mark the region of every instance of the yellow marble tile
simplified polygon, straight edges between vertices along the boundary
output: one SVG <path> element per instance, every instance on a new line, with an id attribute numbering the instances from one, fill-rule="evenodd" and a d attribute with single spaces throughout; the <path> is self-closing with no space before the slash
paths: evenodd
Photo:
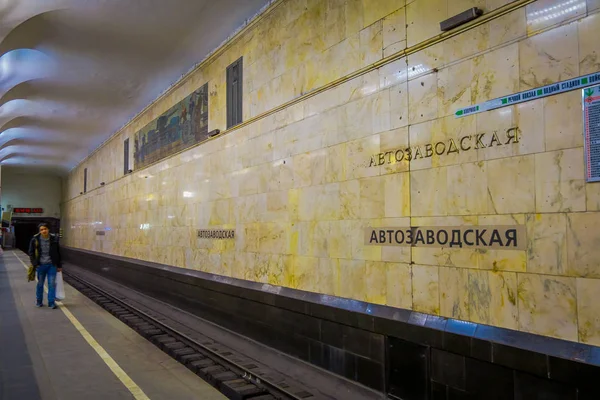
<path id="1" fill-rule="evenodd" d="M 412 282 L 411 265 L 404 263 L 385 262 L 386 274 L 385 278 L 387 286 L 386 291 L 386 305 L 407 309 L 412 309 Z"/>
<path id="2" fill-rule="evenodd" d="M 413 310 L 430 314 L 439 315 L 440 311 L 439 274 L 439 268 L 435 267 L 418 265 L 412 265 L 412 281 L 413 303 Z"/>
<path id="3" fill-rule="evenodd" d="M 341 208 L 340 213 L 340 218 L 349 219 L 355 219 L 360 217 L 360 185 L 359 180 L 350 180 L 340 183 L 340 204 Z"/>
<path id="4" fill-rule="evenodd" d="M 286 285 L 287 286 L 311 292 L 316 292 L 316 288 L 318 287 L 319 275 L 314 273 L 319 263 L 319 259 L 314 257 L 309 257 L 297 256 L 292 258 L 291 264 L 292 266 L 292 274 L 286 271 L 285 275 Z"/>
<path id="5" fill-rule="evenodd" d="M 375 177 L 364 178 L 359 181 L 360 187 L 360 214 L 361 218 L 381 218 L 385 216 L 385 211 L 386 197 L 381 195 L 384 193 L 385 185 L 384 177 Z"/>
<path id="6" fill-rule="evenodd" d="M 262 219 L 267 222 L 272 221 L 288 221 L 288 200 L 289 194 L 287 190 L 282 191 L 272 192 L 266 193 L 266 209 Z"/>
<path id="7" fill-rule="evenodd" d="M 441 125 L 438 120 L 432 120 L 409 126 L 409 145 L 403 151 L 399 157 L 406 161 L 410 159 L 409 163 L 411 171 L 432 168 L 433 164 L 433 153 L 429 154 L 427 153 L 426 146 L 434 141 L 433 137 L 441 129 Z M 407 151 L 408 147 L 411 151 Z"/>
<path id="8" fill-rule="evenodd" d="M 578 213 L 567 214 L 567 248 L 568 270 L 567 275 L 571 276 L 591 278 L 599 278 L 600 276 L 600 244 L 600 239 L 597 234 L 598 227 L 600 223 L 600 213 L 594 212 Z"/>
<path id="9" fill-rule="evenodd" d="M 287 223 L 262 223 L 259 228 L 258 247 L 258 251 L 262 253 L 277 254 L 285 253 L 288 241 L 287 234 L 289 228 Z"/>
<path id="10" fill-rule="evenodd" d="M 512 329 L 518 329 L 517 290 L 517 274 L 512 272 L 501 272 L 469 270 L 469 302 L 470 320 L 474 322 L 486 324 Z"/>
<path id="11" fill-rule="evenodd" d="M 440 216 L 447 215 L 448 211 L 447 186 L 447 167 L 442 167 L 411 172 L 411 212 L 413 216 Z"/>
<path id="12" fill-rule="evenodd" d="M 505 250 L 483 249 L 478 249 L 476 252 L 478 260 L 478 265 L 479 269 L 483 269 L 495 271 L 502 271 L 525 272 L 527 269 L 527 264 L 528 256 L 527 251 L 521 250 Z M 525 215 L 521 214 L 508 214 L 506 215 L 488 215 L 479 217 L 479 225 L 486 226 L 521 225 L 525 225 Z M 521 237 L 516 240 L 526 240 L 526 237 Z"/>
<path id="13" fill-rule="evenodd" d="M 364 237 L 362 234 L 356 235 L 356 234 L 351 235 L 352 251 L 350 258 L 357 260 L 378 261 L 382 261 L 382 246 L 366 246 L 364 243 Z M 355 220 L 349 221 L 349 227 L 352 232 L 364 232 L 364 229 L 370 227 L 377 226 L 381 219 L 372 220 L 368 219 L 364 219 L 360 220 Z"/>
<path id="14" fill-rule="evenodd" d="M 336 220 L 340 218 L 341 210 L 340 188 L 340 184 L 336 183 L 333 183 L 320 186 L 316 197 L 317 201 L 315 205 L 315 218 L 318 220 Z"/>
<path id="15" fill-rule="evenodd" d="M 312 157 L 310 153 L 302 153 L 304 154 L 299 154 L 292 157 L 292 161 L 293 177 L 294 187 L 303 187 L 311 185 L 312 178 L 311 174 L 312 168 Z M 243 180 L 246 178 L 246 176 L 239 178 Z"/>
<path id="16" fill-rule="evenodd" d="M 444 58 L 446 62 L 451 63 L 470 57 L 483 51 L 489 48 L 490 32 L 490 24 L 483 24 L 454 37 L 448 39 L 443 42 L 444 54 Z M 449 15 L 455 15 L 459 13 L 449 13 Z M 464 11 L 468 8 L 466 8 L 461 11 Z"/>
<path id="17" fill-rule="evenodd" d="M 380 166 L 380 171 L 382 175 L 386 174 L 409 171 L 409 161 L 403 158 L 401 161 L 397 161 L 396 154 L 399 149 L 406 149 L 408 146 L 408 128 L 404 127 L 381 133 L 380 135 L 380 152 L 384 153 L 384 157 L 386 161 L 389 159 L 390 163 L 387 162 Z"/>
<path id="18" fill-rule="evenodd" d="M 526 6 L 527 24 L 528 32 L 532 33 L 555 25 L 560 24 L 586 14 L 586 0 L 580 0 L 573 1 L 563 0 L 538 0 Z"/>
<path id="19" fill-rule="evenodd" d="M 487 197 L 488 207 L 490 212 L 502 214 L 513 213 L 526 213 L 535 211 L 535 160 L 533 155 L 529 156 L 513 157 L 487 161 L 487 185 L 485 197 Z"/>
<path id="20" fill-rule="evenodd" d="M 411 54 L 407 57 L 407 61 L 408 69 L 407 74 L 409 79 L 413 79 L 419 76 L 433 71 L 435 68 L 440 69 L 447 64 L 446 56 L 444 50 L 444 44 L 443 42 L 422 49 L 415 53 Z"/>
<path id="21" fill-rule="evenodd" d="M 317 266 L 316 264 L 316 274 L 319 278 L 317 284 L 315 288 L 317 293 L 319 293 L 331 295 L 335 295 L 335 286 L 336 276 L 337 272 L 338 260 L 334 259 L 324 258 L 320 258 Z"/>
<path id="22" fill-rule="evenodd" d="M 387 270 L 385 262 L 377 261 L 367 261 L 365 269 L 365 296 L 364 300 L 370 303 L 379 304 L 385 304 L 387 295 Z"/>
<path id="23" fill-rule="evenodd" d="M 464 268 L 478 268 L 478 252 L 474 249 L 459 248 L 453 247 L 438 248 L 412 247 L 412 261 L 419 264 L 441 266 Z M 453 216 L 451 217 L 415 217 L 411 218 L 411 226 L 453 226 L 478 225 L 478 216 Z"/>
<path id="24" fill-rule="evenodd" d="M 383 49 L 383 57 L 386 58 L 404 50 L 406 47 L 406 43 L 407 42 L 403 41 L 402 42 L 398 42 L 391 45 Z"/>
<path id="25" fill-rule="evenodd" d="M 378 134 L 370 137 L 350 142 L 346 144 L 346 156 L 348 168 L 347 171 L 349 175 L 348 178 L 352 179 L 375 176 L 379 175 L 379 169 L 374 167 L 369 167 L 372 157 L 380 152 L 380 138 Z"/>
<path id="26" fill-rule="evenodd" d="M 548 152 L 535 155 L 536 203 L 536 212 L 584 211 L 586 202 L 585 195 L 584 167 L 583 154 L 582 148 L 571 149 L 552 152 Z"/>
<path id="27" fill-rule="evenodd" d="M 386 218 L 402 217 L 410 215 L 410 181 L 409 172 L 387 175 L 382 177 L 383 181 L 385 201 L 384 202 L 384 210 Z"/>
<path id="28" fill-rule="evenodd" d="M 471 60 L 467 60 L 442 69 L 438 72 L 439 116 L 442 117 L 451 115 L 454 116 L 454 113 L 457 109 L 469 106 L 472 104 L 471 86 L 473 81 L 472 70 L 473 64 Z"/>
<path id="29" fill-rule="evenodd" d="M 487 169 L 485 162 L 478 162 L 476 163 L 466 163 L 447 167 L 447 207 L 449 215 L 463 215 L 484 214 L 488 213 L 488 202 L 486 196 L 488 189 Z"/>
<path id="30" fill-rule="evenodd" d="M 361 300 L 363 300 L 365 296 L 365 284 L 366 262 L 361 260 L 351 260 L 339 259 L 340 279 L 339 291 L 336 295 L 346 298 Z"/>
<path id="31" fill-rule="evenodd" d="M 257 282 L 266 283 L 271 283 L 272 281 L 279 282 L 283 282 L 284 270 L 284 266 L 281 255 L 267 254 L 256 254 L 256 263 L 254 271 L 255 274 L 253 280 Z"/>
<path id="32" fill-rule="evenodd" d="M 408 82 L 403 82 L 390 88 L 390 128 L 395 129 L 407 126 L 409 123 L 409 109 Z"/>
<path id="33" fill-rule="evenodd" d="M 494 149 L 497 153 L 508 151 L 515 155 L 520 155 L 543 152 L 545 148 L 544 124 L 539 122 L 544 120 L 544 104 L 542 100 L 538 100 L 520 104 L 515 107 L 513 118 L 514 119 L 513 128 L 517 128 L 517 132 L 518 144 L 513 138 L 509 145 L 500 150 Z M 505 143 L 509 141 L 506 129 L 505 131 Z M 492 149 L 487 150 L 491 153 Z"/>
<path id="34" fill-rule="evenodd" d="M 254 270 L 256 263 L 256 253 L 248 252 L 237 252 L 235 255 L 235 265 L 232 269 L 232 277 L 242 279 L 251 280 L 254 275 Z"/>
<path id="35" fill-rule="evenodd" d="M 447 0 L 418 0 L 407 4 L 406 9 L 407 36 L 408 46 L 411 47 L 440 33 L 439 28 L 439 22 L 448 18 L 448 13 Z"/>
<path id="36" fill-rule="evenodd" d="M 526 37 L 527 33 L 526 12 L 524 8 L 520 8 L 508 14 L 489 22 L 489 30 L 490 34 L 489 41 L 489 46 L 494 47 L 517 39 Z"/>
<path id="37" fill-rule="evenodd" d="M 382 20 L 383 28 L 383 48 L 384 50 L 393 45 L 397 45 L 396 52 L 406 47 L 406 31 L 405 12 L 405 8 L 401 8 L 389 14 Z M 393 7 L 397 7 L 398 2 L 392 2 L 397 4 Z"/>
<path id="38" fill-rule="evenodd" d="M 600 211 L 600 185 L 586 183 L 585 187 L 586 189 L 586 207 L 587 211 Z"/>
<path id="39" fill-rule="evenodd" d="M 396 1 L 398 0 L 383 0 L 375 2 L 368 0 L 362 0 L 362 2 L 364 13 L 364 21 L 363 19 L 364 26 L 368 26 L 381 19 L 382 19 L 400 8 L 404 6 L 405 0 Z"/>
<path id="40" fill-rule="evenodd" d="M 577 90 L 546 98 L 544 102 L 545 147 L 547 151 L 557 150 L 583 146 L 582 108 L 581 91 Z"/>
<path id="41" fill-rule="evenodd" d="M 361 30 L 364 26 L 364 12 L 362 0 L 347 0 L 345 3 L 345 11 L 346 33 L 346 38 L 356 33 Z"/>
<path id="42" fill-rule="evenodd" d="M 469 287 L 468 270 L 460 268 L 453 268 L 439 267 L 439 274 L 440 296 L 440 315 L 445 317 L 463 320 L 469 320 Z"/>
<path id="43" fill-rule="evenodd" d="M 519 48 L 520 44 L 515 43 L 478 56 L 473 59 L 472 73 L 473 75 L 471 87 L 471 99 L 472 103 L 477 103 L 489 100 L 505 95 L 511 94 L 519 91 L 519 65 L 523 65 L 522 56 L 519 52 Z M 524 76 L 521 72 L 521 80 Z"/>
<path id="44" fill-rule="evenodd" d="M 371 64 L 379 60 L 383 57 L 383 45 L 382 22 L 381 20 L 366 27 L 359 32 L 359 42 L 360 66 L 363 67 Z"/>
<path id="45" fill-rule="evenodd" d="M 457 119 L 452 115 L 436 120 L 432 128 L 432 143 L 436 152 L 432 159 L 432 164 L 434 167 L 441 166 L 445 166 L 476 162 L 478 158 L 476 135 L 477 129 L 477 119 L 473 116 Z M 439 142 L 444 142 L 445 148 L 437 143 Z M 471 137 L 466 139 L 461 139 L 465 137 Z"/>
<path id="46" fill-rule="evenodd" d="M 351 221 L 339 220 L 341 221 L 331 221 L 329 226 L 330 228 L 330 236 L 328 239 L 328 254 L 330 258 L 350 258 L 352 251 L 352 236 L 356 234 L 352 230 L 352 225 Z"/>
<path id="47" fill-rule="evenodd" d="M 580 74 L 588 74 L 600 71 L 600 46 L 594 38 L 600 36 L 600 14 L 595 13 L 581 20 L 578 25 L 579 61 Z M 599 3 L 595 6 L 599 7 L 600 0 L 595 0 Z"/>
<path id="48" fill-rule="evenodd" d="M 568 271 L 567 260 L 567 219 L 565 214 L 531 214 L 527 215 L 528 259 L 527 272 L 539 274 L 556 275 L 566 275 Z"/>
<path id="49" fill-rule="evenodd" d="M 389 246 L 381 246 L 381 260 L 384 261 L 390 262 L 411 263 L 411 247 Z M 382 223 L 381 226 L 400 227 L 410 227 L 410 218 L 397 218 L 387 219 L 381 219 Z"/>
<path id="50" fill-rule="evenodd" d="M 324 5 L 325 9 L 325 32 L 328 32 L 322 37 L 325 42 L 325 47 L 327 48 L 342 41 L 345 37 L 346 31 L 346 25 L 345 2 L 340 0 L 329 1 Z"/>
<path id="51" fill-rule="evenodd" d="M 415 124 L 436 118 L 438 114 L 438 84 L 437 73 L 432 73 L 427 75 L 417 78 L 408 82 L 408 100 L 409 124 Z"/>
<path id="52" fill-rule="evenodd" d="M 308 223 L 307 242 L 308 255 L 319 257 L 327 257 L 329 250 L 328 251 L 329 244 L 328 239 L 330 235 L 330 221 L 312 221 Z"/>
<path id="53" fill-rule="evenodd" d="M 372 133 L 377 133 L 391 130 L 391 122 L 390 124 L 391 113 L 390 90 L 383 90 L 372 96 L 372 108 L 373 116 Z"/>
<path id="54" fill-rule="evenodd" d="M 577 23 L 571 23 L 531 37 L 519 43 L 519 55 L 520 89 L 525 90 L 576 77 L 579 73 Z"/>
<path id="55" fill-rule="evenodd" d="M 578 339 L 577 314 L 577 303 L 576 282 L 575 278 L 570 278 L 531 274 L 518 274 L 518 281 L 519 329 L 527 332 L 574 341 Z"/>
<path id="56" fill-rule="evenodd" d="M 600 293 L 600 280 L 596 279 L 592 279 L 576 278 L 577 292 L 577 311 L 579 334 L 579 341 L 593 345 L 600 346 L 600 304 L 597 299 L 598 293 Z"/>
<path id="57" fill-rule="evenodd" d="M 345 143 L 326 148 L 325 181 L 326 183 L 346 181 L 347 173 L 347 160 L 345 156 L 346 152 Z"/>

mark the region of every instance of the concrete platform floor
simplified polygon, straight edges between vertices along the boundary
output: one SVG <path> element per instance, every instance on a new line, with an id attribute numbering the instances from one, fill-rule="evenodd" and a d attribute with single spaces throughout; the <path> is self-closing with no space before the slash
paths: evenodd
<path id="1" fill-rule="evenodd" d="M 135 399 L 170 400 L 201 399 L 205 400 L 226 399 L 222 394 L 114 317 L 66 284 L 66 298 L 59 309 L 35 308 L 35 282 L 27 282 L 25 266 L 29 262 L 23 253 L 16 251 L 6 251 L 0 258 L 0 400 L 56 400 Z M 43 301 L 47 305 L 46 294 Z"/>

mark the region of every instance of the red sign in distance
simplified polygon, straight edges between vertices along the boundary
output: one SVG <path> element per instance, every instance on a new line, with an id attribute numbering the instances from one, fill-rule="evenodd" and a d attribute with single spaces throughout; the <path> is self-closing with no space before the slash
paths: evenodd
<path id="1" fill-rule="evenodd" d="M 15 213 L 28 214 L 39 213 L 43 213 L 43 208 L 14 208 L 13 211 Z"/>

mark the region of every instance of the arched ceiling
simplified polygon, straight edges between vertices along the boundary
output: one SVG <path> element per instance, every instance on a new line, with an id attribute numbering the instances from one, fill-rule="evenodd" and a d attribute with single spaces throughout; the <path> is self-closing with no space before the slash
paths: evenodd
<path id="1" fill-rule="evenodd" d="M 0 164 L 20 167 L 42 168 L 58 173 L 66 173 L 198 62 L 203 59 L 247 20 L 267 4 L 268 0 L 0 0 Z"/>

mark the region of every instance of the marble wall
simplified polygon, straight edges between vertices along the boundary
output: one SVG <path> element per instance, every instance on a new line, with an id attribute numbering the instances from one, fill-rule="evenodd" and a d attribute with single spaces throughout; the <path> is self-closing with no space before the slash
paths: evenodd
<path id="1" fill-rule="evenodd" d="M 598 0 L 539 0 L 437 44 L 425 47 L 418 45 L 439 33 L 439 21 L 476 5 L 488 12 L 512 2 L 508 0 L 288 0 L 280 3 L 217 58 L 194 73 L 70 173 L 63 196 L 65 239 L 68 246 L 184 267 L 249 280 L 378 303 L 600 346 L 600 237 L 595 234 L 600 223 L 600 183 L 585 183 L 580 92 L 575 91 L 457 119 L 453 115 L 456 109 L 504 95 L 600 70 L 600 8 Z M 209 130 L 225 128 L 225 66 L 244 56 L 244 121 L 406 48 L 408 55 L 154 165 L 122 178 L 122 141 L 204 83 L 209 83 Z M 366 227 L 459 226 L 468 225 L 526 225 L 528 244 L 526 250 L 365 246 L 364 231 Z M 395 149 L 420 146 L 487 133 L 487 140 L 514 127 L 519 129 L 518 141 L 496 145 L 372 166 L 372 156 Z M 197 239 L 196 229 L 235 229 L 235 240 Z M 83 168 L 88 168 L 88 190 L 103 181 L 108 183 L 81 196 Z M 562 7 L 563 13 L 547 13 L 551 7 Z"/>

